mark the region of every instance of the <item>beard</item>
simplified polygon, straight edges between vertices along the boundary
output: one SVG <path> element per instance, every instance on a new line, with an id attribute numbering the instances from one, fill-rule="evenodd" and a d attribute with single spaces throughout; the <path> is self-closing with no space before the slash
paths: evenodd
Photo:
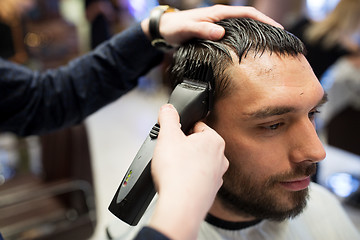
<path id="1" fill-rule="evenodd" d="M 278 186 L 280 182 L 299 177 L 313 175 L 316 171 L 316 164 L 306 166 L 302 165 L 298 165 L 290 172 L 276 175 L 271 177 L 264 181 L 259 182 L 250 175 L 245 173 L 241 169 L 237 169 L 230 166 L 224 177 L 224 183 L 217 195 L 218 198 L 224 207 L 240 216 L 249 217 L 254 217 L 258 219 L 267 219 L 277 221 L 282 221 L 289 218 L 293 218 L 302 212 L 306 205 L 309 194 L 308 188 L 298 191 L 285 191 Z"/>

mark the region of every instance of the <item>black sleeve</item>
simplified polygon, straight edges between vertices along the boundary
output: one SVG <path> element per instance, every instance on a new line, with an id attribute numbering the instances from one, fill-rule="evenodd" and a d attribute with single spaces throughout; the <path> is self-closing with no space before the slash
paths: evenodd
<path id="1" fill-rule="evenodd" d="M 79 123 L 86 117 L 105 105 L 115 100 L 136 86 L 138 78 L 160 63 L 163 56 L 161 52 L 153 48 L 141 29 L 140 24 L 136 25 L 115 36 L 91 52 L 70 62 L 68 65 L 40 73 L 4 60 L 0 58 L 0 132 L 9 131 L 21 136 L 45 133 Z"/>
<path id="2" fill-rule="evenodd" d="M 156 230 L 149 227 L 146 227 L 142 228 L 135 238 L 134 240 L 170 240 L 170 239 L 161 233 L 157 231 Z"/>

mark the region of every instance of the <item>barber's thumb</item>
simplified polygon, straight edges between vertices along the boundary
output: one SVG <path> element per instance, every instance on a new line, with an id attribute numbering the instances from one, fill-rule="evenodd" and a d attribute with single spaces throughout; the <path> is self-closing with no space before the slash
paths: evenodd
<path id="1" fill-rule="evenodd" d="M 169 104 L 165 104 L 160 108 L 158 120 L 160 125 L 160 130 L 164 130 L 162 131 L 174 129 L 180 129 L 179 119 L 180 121 L 179 115 L 177 111 L 173 105 Z"/>
<path id="2" fill-rule="evenodd" d="M 219 40 L 223 37 L 225 33 L 225 29 L 224 28 L 217 25 L 216 24 L 212 24 L 212 26 L 209 32 L 209 39 L 214 40 Z"/>
<path id="3" fill-rule="evenodd" d="M 202 23 L 198 23 L 196 27 L 195 26 L 197 37 L 199 38 L 213 40 L 219 40 L 223 37 L 225 33 L 225 29 L 222 27 L 216 24 L 208 22 L 200 22 Z"/>

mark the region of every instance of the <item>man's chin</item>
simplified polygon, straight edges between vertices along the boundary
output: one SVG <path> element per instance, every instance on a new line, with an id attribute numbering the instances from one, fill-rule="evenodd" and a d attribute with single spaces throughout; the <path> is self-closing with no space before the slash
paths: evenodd
<path id="1" fill-rule="evenodd" d="M 287 219 L 295 218 L 297 216 L 302 213 L 306 206 L 307 201 L 309 194 L 308 188 L 303 189 L 299 191 L 284 191 L 284 189 L 279 190 L 276 197 L 271 194 L 267 196 L 262 195 L 252 199 L 244 199 L 238 198 L 229 192 L 225 189 L 221 188 L 218 194 L 218 196 L 224 207 L 233 212 L 236 212 L 239 216 L 248 217 L 253 217 L 257 219 L 267 219 L 275 221 L 283 221 Z"/>
<path id="2" fill-rule="evenodd" d="M 281 201 L 278 202 L 276 208 L 275 206 L 274 211 L 270 211 L 267 218 L 276 221 L 281 221 L 294 218 L 301 214 L 306 207 L 308 198 L 309 196 L 308 191 L 309 193 L 308 188 L 306 188 L 299 191 L 293 192 L 288 192 L 289 196 L 288 197 L 282 205 L 281 206 Z"/>

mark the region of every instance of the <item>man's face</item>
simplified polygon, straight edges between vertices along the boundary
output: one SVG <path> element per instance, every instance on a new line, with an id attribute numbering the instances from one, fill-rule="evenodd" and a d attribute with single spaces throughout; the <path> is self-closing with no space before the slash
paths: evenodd
<path id="1" fill-rule="evenodd" d="M 261 57 L 250 54 L 239 63 L 232 65 L 228 70 L 231 83 L 231 94 L 217 101 L 214 107 L 213 116 L 208 122 L 226 141 L 225 155 L 230 160 L 230 168 L 224 176 L 224 184 L 218 195 L 214 205 L 227 212 L 226 216 L 242 216 L 260 218 L 268 218 L 280 220 L 297 215 L 305 206 L 310 176 L 315 173 L 315 163 L 325 158 L 325 152 L 315 130 L 314 117 L 324 98 L 324 92 L 303 54 L 295 57 L 287 56 L 269 55 L 266 51 Z M 230 218 L 224 220 L 233 220 L 237 218 Z M 220 218 L 218 210 L 216 215 Z"/>

